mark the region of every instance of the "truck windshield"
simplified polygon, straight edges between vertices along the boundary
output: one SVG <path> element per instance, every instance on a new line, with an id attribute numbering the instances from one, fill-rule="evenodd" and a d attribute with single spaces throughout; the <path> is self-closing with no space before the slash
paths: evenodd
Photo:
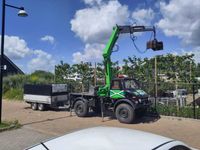
<path id="1" fill-rule="evenodd" d="M 131 80 L 125 80 L 124 84 L 125 82 L 125 89 L 139 89 L 139 87 L 137 83 L 135 82 L 137 81 Z"/>

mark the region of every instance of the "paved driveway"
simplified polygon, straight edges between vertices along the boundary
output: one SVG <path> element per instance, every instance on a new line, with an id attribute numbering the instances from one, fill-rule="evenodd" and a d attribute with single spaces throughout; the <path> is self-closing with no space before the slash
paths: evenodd
<path id="1" fill-rule="evenodd" d="M 31 145 L 38 143 L 38 142 L 46 139 L 52 137 L 52 135 L 45 134 L 29 128 L 23 127 L 20 129 L 15 130 L 7 131 L 0 133 L 0 150 L 21 150 L 26 148 L 30 146 Z"/>
<path id="2" fill-rule="evenodd" d="M 8 142 L 11 140 L 5 140 L 10 137 L 14 139 L 12 140 L 13 144 L 25 146 L 32 145 L 33 143 L 37 143 L 42 140 L 48 138 L 57 136 L 77 130 L 90 127 L 99 126 L 108 126 L 121 127 L 141 130 L 165 136 L 179 140 L 183 141 L 189 145 L 196 148 L 200 148 L 200 141 L 199 143 L 200 135 L 200 120 L 184 119 L 180 119 L 168 118 L 162 117 L 161 119 L 151 118 L 144 118 L 139 120 L 134 124 L 120 124 L 116 119 L 111 119 L 107 117 L 104 122 L 101 121 L 101 117 L 95 117 L 79 118 L 74 115 L 71 118 L 69 112 L 61 110 L 59 111 L 53 110 L 41 112 L 42 111 L 34 111 L 30 109 L 29 105 L 22 102 L 3 101 L 3 116 L 4 120 L 12 120 L 17 119 L 23 126 L 22 130 L 20 129 L 7 132 L 0 133 L 0 137 L 4 138 L 4 140 Z M 13 138 L 11 134 L 18 136 L 18 131 L 26 140 L 20 140 L 23 138 Z"/>

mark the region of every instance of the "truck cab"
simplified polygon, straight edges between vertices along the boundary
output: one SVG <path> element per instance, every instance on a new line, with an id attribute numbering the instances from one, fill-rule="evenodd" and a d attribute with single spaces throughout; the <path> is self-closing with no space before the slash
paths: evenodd
<path id="1" fill-rule="evenodd" d="M 123 123 L 129 123 L 133 122 L 134 119 L 137 112 L 142 113 L 144 113 L 146 110 L 151 104 L 149 100 L 148 99 L 148 94 L 144 91 L 140 89 L 139 83 L 135 79 L 131 78 L 125 78 L 121 77 L 123 78 L 116 78 L 111 81 L 109 96 L 113 104 L 114 108 L 115 115 L 118 120 Z"/>
<path id="2" fill-rule="evenodd" d="M 116 78 L 114 79 L 113 79 L 111 83 L 110 96 L 111 99 L 115 99 L 128 98 L 148 98 L 148 94 L 145 91 L 141 90 L 137 81 L 138 80 L 136 80 L 132 78 Z"/>

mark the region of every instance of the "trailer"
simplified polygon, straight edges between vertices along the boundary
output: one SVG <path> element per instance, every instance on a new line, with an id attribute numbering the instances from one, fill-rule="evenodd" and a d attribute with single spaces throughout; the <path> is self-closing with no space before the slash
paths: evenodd
<path id="1" fill-rule="evenodd" d="M 34 110 L 38 110 L 42 111 L 51 107 L 57 107 L 62 106 L 69 105 L 69 95 L 68 91 L 67 86 L 66 84 L 40 84 L 36 85 L 30 84 L 25 84 L 24 87 L 24 93 L 23 98 L 25 102 L 30 104 L 32 109 Z"/>

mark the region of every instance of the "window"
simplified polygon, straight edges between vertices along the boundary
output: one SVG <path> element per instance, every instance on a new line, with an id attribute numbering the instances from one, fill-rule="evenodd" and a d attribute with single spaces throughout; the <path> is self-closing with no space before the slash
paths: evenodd
<path id="1" fill-rule="evenodd" d="M 125 88 L 128 89 L 138 89 L 138 87 L 137 83 L 133 80 L 125 80 Z"/>
<path id="2" fill-rule="evenodd" d="M 116 81 L 118 80 L 112 82 L 112 89 L 120 89 L 120 81 Z"/>

